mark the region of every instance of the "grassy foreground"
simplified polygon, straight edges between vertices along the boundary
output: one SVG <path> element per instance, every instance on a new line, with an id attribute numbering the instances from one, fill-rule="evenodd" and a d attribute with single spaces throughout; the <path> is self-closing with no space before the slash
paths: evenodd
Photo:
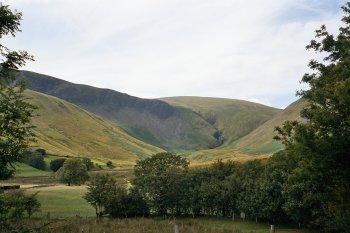
<path id="1" fill-rule="evenodd" d="M 34 217 L 41 218 L 47 218 L 49 212 L 50 218 L 62 218 L 76 216 L 76 215 L 84 217 L 95 216 L 95 211 L 93 207 L 85 201 L 82 197 L 87 192 L 86 186 L 74 186 L 58 185 L 53 186 L 48 186 L 31 188 L 26 191 L 29 193 L 33 193 L 38 192 L 37 197 L 41 205 L 41 211 L 35 214 Z"/>
<path id="2" fill-rule="evenodd" d="M 109 219 L 97 220 L 93 218 L 79 218 L 75 217 L 70 219 L 51 221 L 42 221 L 26 220 L 21 223 L 33 229 L 46 225 L 45 229 L 49 232 L 54 233 L 71 233 L 75 232 L 94 233 L 107 232 L 130 233 L 142 233 L 146 232 L 153 233 L 174 233 L 176 224 L 180 233 L 251 233 L 264 233 L 269 232 L 269 225 L 249 222 L 236 221 L 236 222 L 226 219 L 209 219 L 203 218 L 193 219 L 189 218 L 185 219 L 152 219 L 144 218 L 122 219 Z M 291 233 L 299 232 L 304 233 L 311 232 L 293 228 L 281 227 L 276 226 L 276 232 Z"/>

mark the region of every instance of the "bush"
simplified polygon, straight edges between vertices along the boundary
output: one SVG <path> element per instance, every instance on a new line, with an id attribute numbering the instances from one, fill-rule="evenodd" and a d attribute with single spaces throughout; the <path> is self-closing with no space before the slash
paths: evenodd
<path id="1" fill-rule="evenodd" d="M 94 165 L 92 161 L 90 160 L 92 159 L 87 158 L 83 158 L 83 160 L 82 160 L 84 164 L 86 167 L 87 171 L 91 171 L 94 167 Z"/>
<path id="2" fill-rule="evenodd" d="M 111 169 L 114 168 L 115 168 L 115 167 L 112 162 L 113 161 L 108 161 L 106 164 L 107 167 Z"/>
<path id="3" fill-rule="evenodd" d="M 25 158 L 24 162 L 30 166 L 33 167 L 37 169 L 44 170 L 46 169 L 46 164 L 44 160 L 44 156 L 43 155 L 34 153 L 28 152 L 27 156 Z"/>
<path id="4" fill-rule="evenodd" d="M 59 170 L 63 165 L 66 159 L 62 158 L 63 159 L 56 159 L 51 161 L 50 164 L 50 169 L 55 172 Z"/>
<path id="5" fill-rule="evenodd" d="M 45 156 L 47 154 L 45 149 L 39 148 L 35 151 L 37 154 L 42 154 L 40 155 Z"/>
<path id="6" fill-rule="evenodd" d="M 40 204 L 36 198 L 36 196 L 38 192 L 31 195 L 26 195 L 24 191 L 22 190 L 10 190 L 12 191 L 7 191 L 4 193 L 0 194 L 0 198 L 2 203 L 1 213 L 1 217 L 4 219 L 14 219 L 23 218 L 27 213 L 28 217 L 31 217 L 33 213 L 39 211 L 40 207 Z"/>

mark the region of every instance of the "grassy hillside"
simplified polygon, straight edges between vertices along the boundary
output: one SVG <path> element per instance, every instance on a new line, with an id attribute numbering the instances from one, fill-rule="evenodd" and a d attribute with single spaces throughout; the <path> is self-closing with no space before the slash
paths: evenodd
<path id="1" fill-rule="evenodd" d="M 74 105 L 67 102 L 51 96 L 27 90 L 26 94 L 30 102 L 38 107 L 37 115 L 32 122 L 36 126 L 35 133 L 37 137 L 37 141 L 34 146 L 40 147 L 45 149 L 52 154 L 65 155 L 82 156 L 92 158 L 98 158 L 104 161 L 109 160 L 127 162 L 131 162 L 136 160 L 153 154 L 161 151 L 161 149 L 146 144 L 130 136 L 118 128 L 106 122 L 100 118 Z"/>
<path id="2" fill-rule="evenodd" d="M 190 165 L 192 166 L 196 166 L 207 165 L 212 163 L 220 159 L 225 161 L 226 160 L 230 160 L 238 162 L 244 162 L 255 159 L 265 159 L 270 157 L 270 155 L 263 154 L 255 156 L 250 155 L 252 154 L 247 154 L 237 151 L 233 149 L 226 149 L 220 148 L 218 149 L 213 149 L 201 150 L 185 154 L 185 157 L 191 161 Z"/>
<path id="3" fill-rule="evenodd" d="M 209 123 L 222 133 L 225 144 L 228 144 L 247 134 L 269 119 L 276 115 L 281 110 L 263 105 L 241 100 L 219 98 L 197 97 L 168 97 L 160 99 L 174 106 L 178 106 L 190 109 L 197 113 Z"/>
<path id="4" fill-rule="evenodd" d="M 21 75 L 28 83 L 28 88 L 43 93 L 58 97 L 76 105 L 88 111 L 101 116 L 105 119 L 122 128 L 132 136 L 150 144 L 172 151 L 181 151 L 216 147 L 218 143 L 214 136 L 215 128 L 196 113 L 186 108 L 174 107 L 163 101 L 137 98 L 126 94 L 107 89 L 102 89 L 89 86 L 70 83 L 65 81 L 48 76 L 26 71 L 23 71 Z M 93 148 L 94 145 L 85 145 Z"/>
<path id="5" fill-rule="evenodd" d="M 283 149 L 283 145 L 279 142 L 273 140 L 274 135 L 274 128 L 277 126 L 281 126 L 284 121 L 289 120 L 302 120 L 300 117 L 300 111 L 306 104 L 304 100 L 300 99 L 289 106 L 274 117 L 257 128 L 247 135 L 226 147 L 233 148 L 242 152 L 247 153 L 260 154 L 273 153 L 279 150 Z"/>

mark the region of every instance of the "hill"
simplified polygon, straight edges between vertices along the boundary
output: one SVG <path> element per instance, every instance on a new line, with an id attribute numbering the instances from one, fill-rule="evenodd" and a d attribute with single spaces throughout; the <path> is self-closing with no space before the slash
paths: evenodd
<path id="1" fill-rule="evenodd" d="M 261 154 L 270 154 L 278 151 L 283 149 L 283 145 L 279 142 L 273 140 L 274 135 L 274 130 L 276 126 L 281 126 L 284 121 L 291 120 L 295 120 L 302 121 L 302 118 L 300 116 L 300 112 L 303 107 L 306 106 L 306 100 L 300 99 L 290 105 L 271 119 L 266 122 L 257 128 L 247 135 L 232 143 L 226 146 L 228 148 L 232 148 L 236 150 L 240 151 L 244 153 Z"/>
<path id="2" fill-rule="evenodd" d="M 97 159 L 104 161 L 108 160 L 130 162 L 149 156 L 162 150 L 142 142 L 128 135 L 120 129 L 105 121 L 99 117 L 63 100 L 44 94 L 28 90 L 24 93 L 29 99 L 30 102 L 38 107 L 36 111 L 37 116 L 33 118 L 32 122 L 36 127 L 34 131 L 37 137 L 37 141 L 34 146 L 40 147 L 46 149 L 49 153 L 63 155 L 82 156 Z"/>
<path id="3" fill-rule="evenodd" d="M 22 71 L 21 76 L 28 84 L 29 89 L 57 97 L 74 104 L 88 111 L 98 115 L 109 121 L 116 126 L 120 127 L 125 130 L 128 134 L 142 141 L 162 148 L 171 151 L 181 151 L 205 148 L 216 147 L 218 143 L 214 136 L 215 128 L 213 127 L 196 113 L 185 108 L 174 107 L 163 101 L 159 100 L 144 99 L 131 96 L 113 90 L 97 88 L 85 85 L 75 84 L 49 76 L 27 71 Z"/>
<path id="4" fill-rule="evenodd" d="M 224 146 L 231 143 L 247 134 L 280 112 L 281 110 L 263 105 L 242 100 L 220 98 L 196 97 L 187 96 L 185 97 L 174 97 L 160 98 L 173 106 L 183 107 L 191 110 L 197 113 L 217 130 L 216 136 L 217 138 L 221 137 L 224 142 Z"/>

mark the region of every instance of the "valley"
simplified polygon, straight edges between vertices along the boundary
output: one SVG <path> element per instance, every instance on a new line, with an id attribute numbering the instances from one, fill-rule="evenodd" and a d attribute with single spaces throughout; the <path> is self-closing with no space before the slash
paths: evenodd
<path id="1" fill-rule="evenodd" d="M 276 233 L 350 233 L 350 77 L 350 2 L 336 1 L 244 1 L 81 1 L 16 1 L 0 0 L 0 233 L 105 233 L 109 232 L 136 233 L 261 233 L 265 232 Z M 307 45 L 307 38 L 313 30 L 315 34 Z"/>
<path id="2" fill-rule="evenodd" d="M 108 89 L 103 89 L 72 83 L 49 76 L 27 71 L 22 71 L 20 77 L 27 82 L 28 96 L 33 104 L 38 105 L 38 115 L 33 121 L 38 140 L 35 146 L 44 148 L 53 154 L 63 155 L 82 156 L 93 158 L 109 159 L 121 163 L 129 163 L 144 158 L 161 151 L 168 151 L 183 154 L 198 161 L 207 161 L 219 159 L 234 159 L 252 156 L 271 154 L 283 148 L 280 144 L 272 139 L 274 134 L 274 127 L 281 125 L 284 120 L 294 119 L 298 117 L 298 112 L 305 105 L 296 103 L 291 111 L 290 108 L 282 110 L 247 101 L 204 97 L 169 97 L 158 99 L 142 99 Z"/>

